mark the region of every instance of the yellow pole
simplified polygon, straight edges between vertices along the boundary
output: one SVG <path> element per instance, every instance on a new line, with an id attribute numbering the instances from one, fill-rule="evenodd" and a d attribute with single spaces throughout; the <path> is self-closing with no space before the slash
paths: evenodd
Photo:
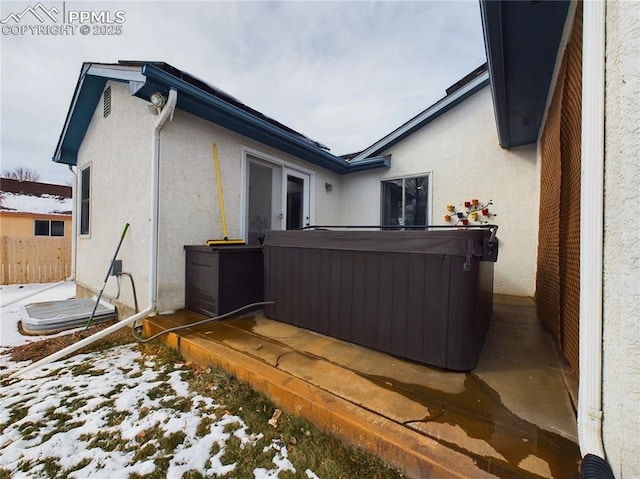
<path id="1" fill-rule="evenodd" d="M 221 181 L 221 177 L 219 167 L 219 163 L 217 151 L 216 143 L 213 143 L 213 148 L 214 160 L 216 172 L 217 182 L 220 204 L 223 229 L 223 236 L 225 241 L 228 240 L 225 213 L 224 208 L 223 193 Z"/>

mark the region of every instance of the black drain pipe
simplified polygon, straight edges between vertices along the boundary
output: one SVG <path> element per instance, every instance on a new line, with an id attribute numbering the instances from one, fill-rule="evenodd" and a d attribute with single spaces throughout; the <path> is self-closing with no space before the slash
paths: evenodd
<path id="1" fill-rule="evenodd" d="M 616 479 L 608 462 L 604 459 L 594 454 L 588 454 L 582 459 L 581 470 L 581 477 L 584 479 Z"/>

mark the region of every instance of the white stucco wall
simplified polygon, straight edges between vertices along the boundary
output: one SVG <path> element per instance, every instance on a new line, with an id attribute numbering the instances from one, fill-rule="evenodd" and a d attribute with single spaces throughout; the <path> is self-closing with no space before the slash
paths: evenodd
<path id="1" fill-rule="evenodd" d="M 535 144 L 508 150 L 500 148 L 498 142 L 490 88 L 486 87 L 445 114 L 383 153 L 392 155 L 391 169 L 344 175 L 341 185 L 343 204 L 340 220 L 343 224 L 380 224 L 380 210 L 381 180 L 431 172 L 430 224 L 445 224 L 446 204 L 453 204 L 462 211 L 464 201 L 476 198 L 483 202 L 494 200 L 490 210 L 498 215 L 490 220 L 499 226 L 500 247 L 498 261 L 495 266 L 494 293 L 524 296 L 533 296 L 535 289 L 538 219 L 539 190 Z"/>
<path id="2" fill-rule="evenodd" d="M 607 2 L 606 22 L 606 114 L 605 155 L 605 199 L 603 339 L 604 344 L 603 363 L 603 435 L 605 452 L 617 478 L 640 478 L 640 227 L 637 218 L 637 210 L 640 203 L 640 61 L 640 8 L 638 2 Z"/>
<path id="3" fill-rule="evenodd" d="M 161 136 L 161 160 L 160 173 L 161 189 L 159 226 L 160 236 L 158 309 L 162 311 L 184 307 L 184 288 L 185 260 L 184 245 L 204 245 L 208 239 L 223 239 L 223 233 L 212 149 L 212 143 L 216 143 L 219 158 L 228 235 L 230 239 L 241 238 L 242 198 L 244 193 L 242 164 L 245 150 L 251 151 L 253 155 L 273 161 L 280 162 L 311 173 L 311 200 L 313 211 L 312 220 L 315 224 L 336 221 L 333 216 L 340 206 L 340 194 L 337 187 L 331 192 L 326 192 L 325 183 L 338 184 L 340 180 L 337 175 L 226 129 L 181 111 L 177 111 L 173 121 L 165 126 Z"/>
<path id="4" fill-rule="evenodd" d="M 243 185 L 242 169 L 244 150 L 311 174 L 312 221 L 316 223 L 333 223 L 340 204 L 340 189 L 326 192 L 325 183 L 339 184 L 340 176 L 179 110 L 171 122 L 166 123 L 160 134 L 160 181 L 159 216 L 158 311 L 184 308 L 185 245 L 204 245 L 208 239 L 220 239 L 223 234 L 211 143 L 216 142 L 219 155 L 228 233 L 229 238 L 240 238 Z M 112 113 L 105 119 L 102 115 L 102 98 L 98 105 L 78 155 L 78 173 L 86 164 L 91 164 L 91 234 L 78 239 L 77 280 L 79 285 L 94 291 L 100 290 L 125 223 L 130 223 L 130 228 L 118 256 L 123 262 L 123 270 L 133 275 L 139 304 L 142 309 L 148 305 L 149 264 L 151 145 L 155 116 L 149 112 L 146 102 L 131 96 L 127 84 L 110 82 L 112 90 Z M 123 277 L 118 301 L 133 307 L 134 302 L 129 280 Z M 104 294 L 106 299 L 113 298 L 119 293 L 115 278 L 109 278 Z"/>
<path id="5" fill-rule="evenodd" d="M 104 119 L 102 97 L 99 102 L 78 154 L 78 177 L 82 168 L 90 163 L 91 169 L 90 236 L 80 236 L 77 242 L 77 284 L 93 290 L 100 290 L 125 224 L 130 222 L 130 228 L 120 250 L 119 259 L 123 259 L 123 271 L 131 273 L 135 281 L 139 305 L 144 308 L 148 303 L 149 241 L 150 198 L 149 182 L 151 162 L 151 141 L 154 117 L 146 108 L 146 103 L 130 95 L 128 85 L 111 81 L 111 114 Z M 134 301 L 131 287 L 126 277 L 122 282 L 120 301 L 133 307 Z M 116 279 L 112 277 L 108 280 L 104 295 L 113 298 L 117 293 Z M 77 212 L 81 211 L 78 203 Z"/>

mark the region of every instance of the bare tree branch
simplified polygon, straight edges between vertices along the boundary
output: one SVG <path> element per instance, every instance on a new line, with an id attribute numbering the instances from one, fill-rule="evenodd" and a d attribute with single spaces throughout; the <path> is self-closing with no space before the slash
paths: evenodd
<path id="1" fill-rule="evenodd" d="M 41 176 L 36 172 L 28 168 L 22 167 L 18 167 L 11 170 L 2 170 L 2 178 L 13 179 L 20 181 L 26 181 L 37 182 Z"/>

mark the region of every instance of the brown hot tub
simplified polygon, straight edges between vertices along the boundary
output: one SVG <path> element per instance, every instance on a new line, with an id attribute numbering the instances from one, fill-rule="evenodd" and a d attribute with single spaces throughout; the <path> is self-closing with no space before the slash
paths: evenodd
<path id="1" fill-rule="evenodd" d="M 493 267 L 498 254 L 494 228 L 461 230 L 449 229 L 411 231 L 313 230 L 267 232 L 264 240 L 265 299 L 276 303 L 266 307 L 265 314 L 270 318 L 419 362 L 453 370 L 469 370 L 476 366 L 492 313 Z"/>

